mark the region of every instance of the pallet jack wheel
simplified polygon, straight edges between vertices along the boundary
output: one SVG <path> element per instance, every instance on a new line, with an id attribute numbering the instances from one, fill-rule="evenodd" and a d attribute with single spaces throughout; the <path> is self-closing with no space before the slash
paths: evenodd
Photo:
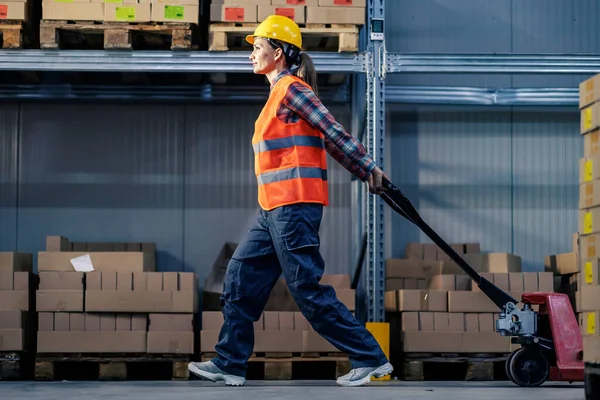
<path id="1" fill-rule="evenodd" d="M 549 364 L 547 359 L 541 352 L 528 349 L 529 348 L 520 348 L 511 354 L 507 361 L 507 374 L 510 380 L 520 386 L 531 387 L 539 386 L 547 380 L 549 375 Z"/>
<path id="2" fill-rule="evenodd" d="M 600 363 L 585 363 L 585 400 L 594 400 L 600 398 Z"/>
<path id="3" fill-rule="evenodd" d="M 509 355 L 505 363 L 505 372 L 507 376 L 509 379 L 510 380 L 514 382 L 514 378 L 512 377 L 511 372 L 509 367 L 515 354 L 518 350 L 515 350 Z"/>

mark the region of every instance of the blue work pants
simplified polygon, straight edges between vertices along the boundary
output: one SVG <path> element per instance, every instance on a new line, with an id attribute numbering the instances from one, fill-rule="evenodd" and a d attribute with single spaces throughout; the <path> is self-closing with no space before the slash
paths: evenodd
<path id="1" fill-rule="evenodd" d="M 247 361 L 253 352 L 254 344 L 254 322 L 259 320 L 267 302 L 271 291 L 282 273 L 297 305 L 305 317 L 316 331 L 338 349 L 348 355 L 353 367 L 375 367 L 385 364 L 388 360 L 371 333 L 357 321 L 345 305 L 338 300 L 333 287 L 319 283 L 324 271 L 324 262 L 319 249 L 319 231 L 323 210 L 322 205 L 305 203 L 280 207 L 270 211 L 260 210 L 254 227 L 248 231 L 244 240 L 238 246 L 232 257 L 227 269 L 222 297 L 224 321 L 216 348 L 217 356 L 212 360 L 217 367 L 228 373 L 239 376 L 246 376 Z"/>

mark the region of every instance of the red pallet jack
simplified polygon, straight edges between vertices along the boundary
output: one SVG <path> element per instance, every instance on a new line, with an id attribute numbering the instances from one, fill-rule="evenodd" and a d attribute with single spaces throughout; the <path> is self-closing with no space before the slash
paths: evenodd
<path id="1" fill-rule="evenodd" d="M 521 344 L 520 348 L 511 353 L 506 362 L 506 373 L 510 380 L 520 386 L 530 387 L 539 386 L 547 380 L 575 382 L 584 381 L 583 345 L 582 335 L 574 312 L 568 296 L 564 294 L 539 292 L 523 293 L 520 302 L 480 275 L 437 234 L 420 216 L 406 196 L 388 180 L 384 179 L 383 184 L 386 189 L 381 195 L 382 199 L 399 214 L 417 226 L 467 274 L 501 311 L 494 330 L 503 336 L 510 336 L 512 344 Z M 533 310 L 532 305 L 539 305 L 539 313 Z M 522 309 L 518 308 L 518 303 L 522 303 Z"/>

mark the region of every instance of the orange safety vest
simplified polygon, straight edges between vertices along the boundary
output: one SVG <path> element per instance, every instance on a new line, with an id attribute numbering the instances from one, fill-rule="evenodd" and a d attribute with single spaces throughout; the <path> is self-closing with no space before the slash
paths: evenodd
<path id="1" fill-rule="evenodd" d="M 317 203 L 328 206 L 327 160 L 323 134 L 319 130 L 315 129 L 303 119 L 295 123 L 286 124 L 278 118 L 277 112 L 288 90 L 290 84 L 297 82 L 309 87 L 306 83 L 296 76 L 289 75 L 280 78 L 272 89 L 268 100 L 255 123 L 255 131 L 252 141 L 255 157 L 255 172 L 258 182 L 258 203 L 265 210 L 271 210 L 277 207 L 297 203 Z"/>

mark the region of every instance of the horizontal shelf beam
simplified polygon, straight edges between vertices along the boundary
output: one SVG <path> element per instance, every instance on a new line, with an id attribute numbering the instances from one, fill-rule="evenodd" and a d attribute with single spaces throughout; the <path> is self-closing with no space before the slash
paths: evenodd
<path id="1" fill-rule="evenodd" d="M 499 74 L 594 74 L 600 72 L 600 55 L 539 55 L 517 54 L 512 55 L 458 54 L 429 54 L 407 53 L 388 53 L 387 58 L 388 66 L 388 73 L 472 73 Z"/>
<path id="2" fill-rule="evenodd" d="M 164 51 L 112 51 L 96 50 L 92 51 L 82 50 L 0 50 L 0 70 L 29 71 L 80 71 L 103 72 L 200 72 L 253 73 L 249 59 L 250 52 Z M 365 72 L 365 54 L 316 52 L 308 53 L 313 59 L 317 71 L 323 73 L 358 73 Z"/>
<path id="3" fill-rule="evenodd" d="M 268 84 L 261 87 L 251 86 L 206 85 L 196 86 L 135 86 L 123 85 L 117 86 L 54 84 L 43 84 L 39 85 L 0 85 L 0 100 L 35 101 L 61 100 L 68 101 L 78 100 L 83 101 L 117 101 L 121 102 L 138 101 L 152 102 L 157 101 L 173 101 L 194 103 L 219 102 L 263 102 L 268 98 L 269 92 Z M 324 103 L 349 103 L 349 88 L 345 85 L 332 87 L 323 86 L 319 88 L 320 97 Z"/>
<path id="4" fill-rule="evenodd" d="M 425 104 L 470 105 L 505 106 L 579 106 L 579 94 L 578 89 L 572 88 L 500 88 L 496 89 L 490 88 L 462 87 L 420 86 L 399 86 L 387 85 L 386 90 L 386 101 L 390 103 Z"/>

